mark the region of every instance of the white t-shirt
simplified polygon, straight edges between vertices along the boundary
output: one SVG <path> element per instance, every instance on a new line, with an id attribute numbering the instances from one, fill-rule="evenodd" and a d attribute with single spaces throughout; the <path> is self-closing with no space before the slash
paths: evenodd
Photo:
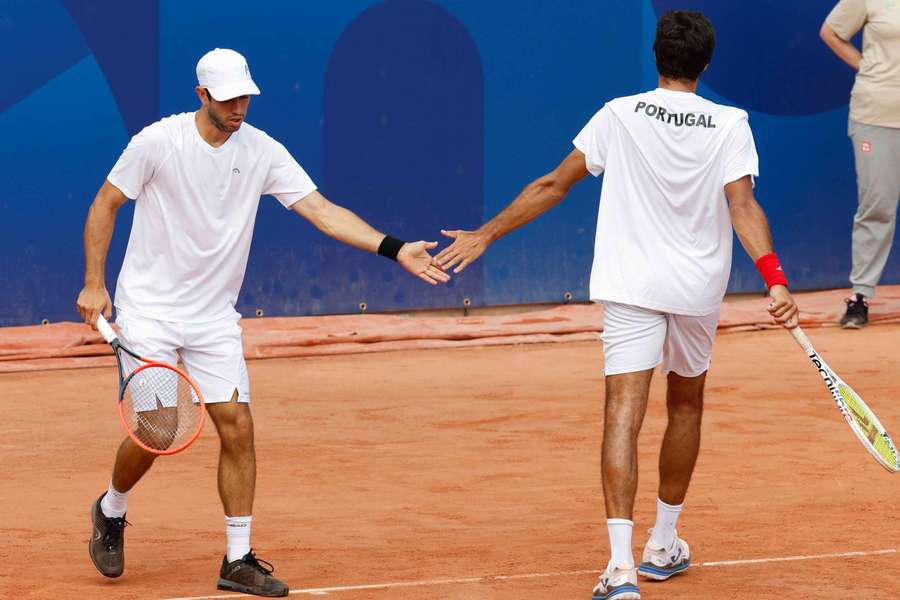
<path id="1" fill-rule="evenodd" d="M 132 228 L 116 291 L 115 305 L 150 318 L 176 322 L 208 322 L 237 314 L 234 308 L 245 272 L 260 195 L 272 194 L 287 208 L 317 188 L 283 145 L 246 122 L 217 149 L 202 139 L 196 127 L 194 113 L 184 113 L 159 120 L 135 135 L 106 179 L 136 203 Z"/>
<path id="2" fill-rule="evenodd" d="M 674 314 L 703 315 L 717 311 L 725 292 L 731 267 L 732 227 L 724 186 L 747 175 L 758 176 L 758 158 L 745 110 L 718 105 L 691 93 L 659 89 L 610 101 L 595 115 L 574 140 L 574 146 L 586 155 L 586 167 L 595 177 L 604 172 L 590 286 L 590 299 L 613 301 Z"/>

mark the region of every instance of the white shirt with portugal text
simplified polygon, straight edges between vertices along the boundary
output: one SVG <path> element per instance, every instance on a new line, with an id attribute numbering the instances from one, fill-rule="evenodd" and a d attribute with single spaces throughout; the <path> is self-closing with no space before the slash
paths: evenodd
<path id="1" fill-rule="evenodd" d="M 605 172 L 600 200 L 590 290 L 591 300 L 618 302 L 674 314 L 700 316 L 717 311 L 727 288 L 732 256 L 732 225 L 724 186 L 747 175 L 758 176 L 758 159 L 746 111 L 713 103 L 693 93 L 658 89 L 610 101 L 595 115 L 574 140 L 575 147 L 585 154 L 586 167 L 595 177 Z"/>
<path id="2" fill-rule="evenodd" d="M 221 147 L 211 147 L 197 132 L 194 113 L 183 113 L 159 120 L 134 136 L 108 176 L 108 181 L 136 203 L 131 232 L 116 291 L 115 305 L 153 319 L 175 322 L 209 322 L 237 314 L 234 308 L 245 273 L 260 195 L 272 194 L 287 208 L 317 188 L 282 144 L 245 122 Z"/>

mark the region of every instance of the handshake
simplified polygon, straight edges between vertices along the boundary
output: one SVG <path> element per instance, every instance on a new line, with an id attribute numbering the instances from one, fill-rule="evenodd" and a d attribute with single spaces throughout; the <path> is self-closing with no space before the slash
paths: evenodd
<path id="1" fill-rule="evenodd" d="M 453 273 L 460 273 L 486 250 L 489 243 L 487 236 L 479 231 L 449 230 L 440 230 L 444 236 L 453 239 L 452 243 L 434 256 L 428 253 L 439 245 L 436 241 L 429 242 L 423 241 L 404 243 L 397 252 L 396 259 L 409 273 L 432 285 L 449 282 L 450 276 L 447 271 L 453 269 Z"/>

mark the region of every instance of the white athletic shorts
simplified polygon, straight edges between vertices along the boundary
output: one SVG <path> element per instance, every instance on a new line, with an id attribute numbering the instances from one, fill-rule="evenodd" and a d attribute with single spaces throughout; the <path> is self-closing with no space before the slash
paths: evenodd
<path id="1" fill-rule="evenodd" d="M 661 363 L 663 373 L 673 372 L 684 377 L 695 377 L 709 369 L 711 359 L 713 343 L 719 318 L 720 311 L 702 316 L 692 316 L 669 314 L 645 308 L 612 302 L 603 302 L 604 312 L 604 327 L 601 337 L 604 348 L 606 376 L 652 369 Z"/>
<path id="2" fill-rule="evenodd" d="M 249 382 L 242 344 L 242 332 L 239 322 L 240 316 L 204 323 L 181 323 L 161 321 L 134 314 L 131 310 L 117 309 L 116 323 L 119 328 L 119 337 L 126 347 L 146 359 L 177 365 L 180 357 L 188 374 L 198 386 L 206 403 L 229 402 L 237 390 L 239 402 L 249 402 Z M 136 361 L 122 361 L 126 375 L 137 366 Z"/>

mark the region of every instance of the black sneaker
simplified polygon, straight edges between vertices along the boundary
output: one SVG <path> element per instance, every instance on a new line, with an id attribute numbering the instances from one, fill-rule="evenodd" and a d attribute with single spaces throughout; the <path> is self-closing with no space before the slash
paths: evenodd
<path id="1" fill-rule="evenodd" d="M 93 530 L 89 545 L 89 555 L 94 565 L 101 574 L 107 577 L 118 577 L 124 572 L 124 529 L 127 523 L 124 517 L 118 518 L 108 518 L 104 515 L 100 506 L 102 498 L 106 495 L 105 491 L 92 505 L 91 514 Z"/>
<path id="2" fill-rule="evenodd" d="M 272 576 L 275 568 L 270 563 L 257 559 L 252 550 L 240 559 L 228 563 L 227 556 L 223 558 L 217 589 L 269 597 L 278 597 L 287 596 L 289 592 L 288 586 Z"/>
<path id="3" fill-rule="evenodd" d="M 868 324 L 868 305 L 863 294 L 856 293 L 855 298 L 846 299 L 847 309 L 840 321 L 841 328 L 850 329 L 860 329 Z"/>

